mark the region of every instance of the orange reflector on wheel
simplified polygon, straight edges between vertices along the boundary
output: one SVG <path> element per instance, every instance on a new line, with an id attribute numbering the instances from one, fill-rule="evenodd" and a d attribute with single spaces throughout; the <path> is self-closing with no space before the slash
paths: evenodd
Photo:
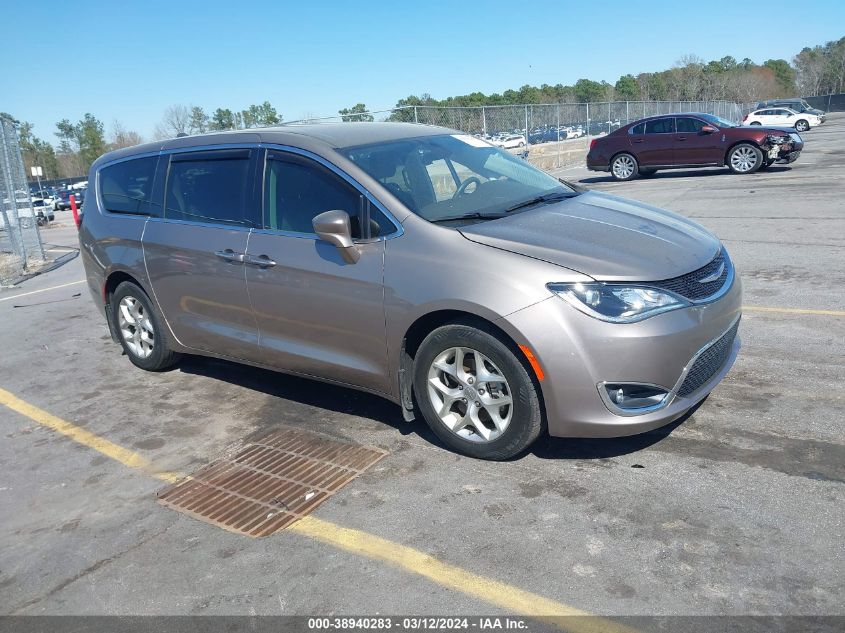
<path id="1" fill-rule="evenodd" d="M 534 371 L 536 376 L 539 381 L 544 381 L 544 373 L 541 366 L 539 362 L 533 353 L 530 348 L 524 345 L 519 345 L 520 350 L 524 353 L 526 357 Z"/>

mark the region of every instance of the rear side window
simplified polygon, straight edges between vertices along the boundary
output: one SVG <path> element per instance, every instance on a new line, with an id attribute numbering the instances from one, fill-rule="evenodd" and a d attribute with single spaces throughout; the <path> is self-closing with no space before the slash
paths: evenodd
<path id="1" fill-rule="evenodd" d="M 384 214 L 353 186 L 329 169 L 315 161 L 298 155 L 271 151 L 268 156 L 264 188 L 264 228 L 274 230 L 314 235 L 313 218 L 326 211 L 343 210 L 349 215 L 353 238 L 360 239 L 374 238 L 390 231 L 392 226 Z"/>
<path id="2" fill-rule="evenodd" d="M 704 125 L 704 122 L 698 119 L 685 117 L 681 118 L 680 117 L 676 119 L 676 124 L 677 132 L 682 133 L 698 133 Z"/>
<path id="3" fill-rule="evenodd" d="M 636 125 L 631 128 L 630 129 L 629 133 L 633 135 L 640 135 L 644 134 L 645 127 L 645 123 L 641 123 Z"/>
<path id="4" fill-rule="evenodd" d="M 663 119 L 659 119 L 646 122 L 645 130 L 645 134 L 674 133 L 674 118 L 667 118 Z"/>
<path id="5" fill-rule="evenodd" d="M 165 196 L 166 203 L 165 218 L 188 221 L 236 226 L 253 226 L 248 209 L 251 185 L 251 154 L 249 149 L 238 150 L 221 150 L 176 154 L 171 156 Z"/>
<path id="6" fill-rule="evenodd" d="M 104 209 L 112 213 L 147 215 L 160 215 L 160 204 L 156 205 L 152 204 L 152 195 L 158 157 L 154 156 L 124 161 L 102 168 L 99 172 L 99 186 Z"/>

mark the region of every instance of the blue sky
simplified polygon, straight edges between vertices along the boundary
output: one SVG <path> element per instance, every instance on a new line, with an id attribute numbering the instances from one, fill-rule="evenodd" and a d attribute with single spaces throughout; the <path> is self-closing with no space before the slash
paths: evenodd
<path id="1" fill-rule="evenodd" d="M 404 96 L 427 92 L 438 98 L 475 91 L 497 92 L 527 84 L 570 84 L 583 77 L 614 82 L 621 74 L 664 69 L 689 53 L 711 60 L 727 55 L 761 62 L 769 58 L 790 58 L 802 48 L 845 36 L 845 2 L 837 0 L 742 2 L 603 2 L 464 0 L 411 2 L 323 1 L 312 2 L 205 0 L 74 2 L 58 0 L 10 1 L 2 12 L 10 38 L 0 43 L 0 68 L 5 81 L 0 93 L 0 109 L 35 124 L 35 134 L 54 143 L 55 122 L 65 117 L 75 121 L 90 111 L 109 127 L 115 119 L 148 138 L 167 106 L 178 103 L 239 109 L 268 99 L 287 120 L 336 114 L 338 109 L 362 102 L 372 109 L 388 108 Z"/>

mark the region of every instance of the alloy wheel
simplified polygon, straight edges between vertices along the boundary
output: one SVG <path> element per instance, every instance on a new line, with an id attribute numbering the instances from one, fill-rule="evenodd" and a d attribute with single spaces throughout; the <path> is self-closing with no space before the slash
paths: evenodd
<path id="1" fill-rule="evenodd" d="M 633 159 L 627 156 L 620 156 L 613 161 L 613 175 L 620 179 L 627 179 L 633 174 L 635 167 Z"/>
<path id="2" fill-rule="evenodd" d="M 149 316 L 142 303 L 133 296 L 125 296 L 120 300 L 118 314 L 118 326 L 124 341 L 126 345 L 133 354 L 140 358 L 147 358 L 153 351 L 155 342 L 153 326 Z"/>
<path id="3" fill-rule="evenodd" d="M 498 367 L 486 356 L 474 349 L 465 347 L 454 347 L 441 352 L 432 362 L 428 371 L 428 397 L 433 408 L 442 423 L 452 432 L 464 439 L 475 442 L 490 442 L 499 438 L 509 426 L 513 413 L 513 398 L 508 382 Z"/>
<path id="4" fill-rule="evenodd" d="M 747 146 L 743 146 L 736 149 L 731 155 L 731 166 L 738 172 L 747 172 L 751 170 L 756 166 L 757 160 L 757 155 L 753 148 Z"/>

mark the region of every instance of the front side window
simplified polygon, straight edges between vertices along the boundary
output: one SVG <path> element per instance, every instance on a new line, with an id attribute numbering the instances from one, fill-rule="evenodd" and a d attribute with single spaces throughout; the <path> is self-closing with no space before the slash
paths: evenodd
<path id="1" fill-rule="evenodd" d="M 236 226 L 253 226 L 247 208 L 251 183 L 250 172 L 250 150 L 246 149 L 193 152 L 172 155 L 167 180 L 165 218 L 188 221 Z"/>
<path id="2" fill-rule="evenodd" d="M 326 167 L 315 161 L 299 155 L 280 152 L 269 152 L 265 173 L 264 194 L 264 229 L 314 235 L 313 218 L 326 211 L 339 210 L 346 212 L 350 217 L 350 224 L 353 238 L 362 239 L 374 238 L 391 231 L 391 223 L 378 208 L 371 204 L 365 196 L 345 180 Z"/>
<path id="3" fill-rule="evenodd" d="M 646 122 L 645 131 L 646 134 L 675 133 L 674 124 L 674 118 L 665 118 L 663 119 L 657 119 Z"/>
<path id="4" fill-rule="evenodd" d="M 701 120 L 689 117 L 680 117 L 676 119 L 676 128 L 678 133 L 698 133 L 705 124 Z"/>
<path id="5" fill-rule="evenodd" d="M 378 181 L 411 211 L 429 221 L 463 220 L 469 216 L 484 219 L 527 208 L 531 201 L 539 197 L 573 195 L 577 193 L 557 180 L 509 153 L 471 136 L 458 134 L 416 137 L 337 150 Z"/>
<path id="6" fill-rule="evenodd" d="M 112 213 L 147 215 L 160 215 L 160 201 L 156 206 L 152 201 L 153 184 L 158 160 L 157 156 L 128 160 L 102 168 L 99 172 L 99 186 L 104 209 Z M 68 194 L 62 193 L 62 198 L 66 199 Z"/>

